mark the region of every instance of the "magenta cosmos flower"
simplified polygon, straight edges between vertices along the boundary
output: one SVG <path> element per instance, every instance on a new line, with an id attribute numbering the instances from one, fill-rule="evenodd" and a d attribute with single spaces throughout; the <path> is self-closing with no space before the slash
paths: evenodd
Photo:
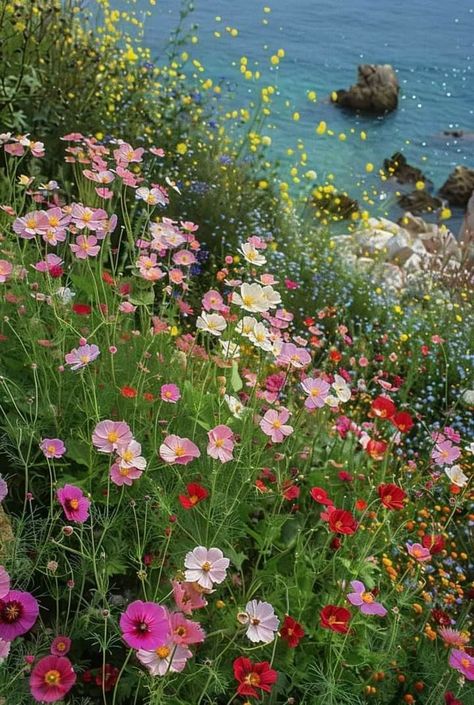
<path id="1" fill-rule="evenodd" d="M 57 656 L 65 656 L 70 650 L 72 642 L 70 638 L 66 636 L 60 636 L 56 637 L 51 644 L 50 651 L 52 655 Z"/>
<path id="2" fill-rule="evenodd" d="M 161 398 L 164 402 L 171 403 L 176 403 L 181 397 L 180 391 L 176 384 L 166 384 L 161 386 L 160 393 Z"/>
<path id="3" fill-rule="evenodd" d="M 54 458 L 58 459 L 62 457 L 66 451 L 66 448 L 62 440 L 56 438 L 54 439 L 49 439 L 47 438 L 42 440 L 40 444 L 40 448 L 45 456 L 45 457 L 50 459 Z"/>
<path id="4" fill-rule="evenodd" d="M 220 460 L 223 464 L 233 459 L 232 453 L 234 446 L 232 429 L 225 425 L 219 425 L 212 429 L 207 433 L 209 441 L 207 448 L 207 452 L 210 457 Z"/>
<path id="5" fill-rule="evenodd" d="M 202 587 L 209 590 L 212 589 L 213 583 L 219 584 L 225 579 L 227 569 L 230 563 L 229 559 L 225 558 L 221 550 L 217 548 L 212 548 L 208 549 L 202 546 L 198 546 L 192 551 L 187 553 L 185 559 L 185 577 L 187 582 L 196 582 Z"/>
<path id="6" fill-rule="evenodd" d="M 0 638 L 10 642 L 29 631 L 36 622 L 39 612 L 38 602 L 30 593 L 21 591 L 11 590 L 4 597 L 0 599 Z"/>
<path id="7" fill-rule="evenodd" d="M 159 453 L 163 461 L 172 464 L 176 463 L 177 464 L 185 465 L 192 461 L 195 458 L 200 457 L 200 452 L 196 445 L 190 440 L 186 438 L 182 438 L 176 435 L 169 435 L 160 446 Z"/>
<path id="8" fill-rule="evenodd" d="M 366 591 L 365 585 L 361 581 L 355 580 L 350 583 L 353 592 L 348 594 L 347 598 L 351 604 L 359 608 L 362 613 L 368 615 L 375 615 L 383 617 L 387 614 L 387 610 L 379 603 L 375 601 L 374 595 L 370 591 Z"/>
<path id="9" fill-rule="evenodd" d="M 57 497 L 63 509 L 68 520 L 83 523 L 88 519 L 89 515 L 90 500 L 85 497 L 81 489 L 73 485 L 67 484 L 64 487 L 57 490 Z"/>
<path id="10" fill-rule="evenodd" d="M 118 422 L 106 419 L 97 424 L 92 435 L 92 440 L 93 444 L 99 452 L 107 453 L 111 453 L 123 447 L 127 447 L 133 439 L 132 433 L 127 423 L 123 421 Z"/>
<path id="11" fill-rule="evenodd" d="M 65 359 L 66 363 L 71 366 L 71 371 L 76 371 L 83 368 L 98 357 L 100 353 L 99 349 L 95 344 L 91 345 L 85 344 L 76 349 L 74 349 L 69 353 L 66 354 Z"/>
<path id="12" fill-rule="evenodd" d="M 270 603 L 257 600 L 250 600 L 245 607 L 244 621 L 249 624 L 246 634 L 250 641 L 255 643 L 260 642 L 269 643 L 273 641 L 276 632 L 279 626 L 279 621 L 275 614 L 273 606 Z"/>
<path id="13" fill-rule="evenodd" d="M 167 640 L 169 628 L 168 621 L 168 615 L 166 609 L 160 605 L 152 602 L 145 602 L 138 600 L 133 602 L 128 606 L 126 611 L 121 615 L 120 624 L 123 639 L 129 647 L 136 649 L 142 649 L 148 651 L 155 649 L 165 644 Z"/>
<path id="14" fill-rule="evenodd" d="M 76 675 L 69 659 L 65 657 L 60 657 L 53 655 L 42 658 L 34 667 L 30 676 L 30 691 L 34 699 L 38 702 L 52 703 L 62 699 L 72 688 L 76 681 Z"/>
<path id="15" fill-rule="evenodd" d="M 449 665 L 457 670 L 468 680 L 474 680 L 474 658 L 465 652 L 459 649 L 454 649 L 450 652 L 449 661 Z"/>
<path id="16" fill-rule="evenodd" d="M 283 408 L 279 411 L 272 409 L 268 410 L 260 422 L 260 427 L 265 434 L 269 436 L 274 443 L 280 443 L 289 435 L 293 432 L 293 427 L 290 425 L 286 425 L 286 421 L 289 419 L 290 413 L 286 408 Z"/>

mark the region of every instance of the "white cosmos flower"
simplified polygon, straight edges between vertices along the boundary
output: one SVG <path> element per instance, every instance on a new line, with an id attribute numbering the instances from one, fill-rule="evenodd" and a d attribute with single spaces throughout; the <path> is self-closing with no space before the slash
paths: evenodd
<path id="1" fill-rule="evenodd" d="M 219 340 L 220 345 L 221 345 L 224 357 L 230 359 L 236 359 L 240 357 L 240 346 L 237 344 L 230 341 Z"/>
<path id="2" fill-rule="evenodd" d="M 224 399 L 228 406 L 230 411 L 235 418 L 242 418 L 245 408 L 243 404 L 241 403 L 239 399 L 233 396 L 225 394 Z"/>
<path id="3" fill-rule="evenodd" d="M 262 294 L 263 298 L 268 304 L 268 308 L 274 308 L 281 303 L 281 295 L 269 285 L 263 287 Z"/>
<path id="4" fill-rule="evenodd" d="M 453 484 L 461 488 L 466 486 L 468 481 L 468 477 L 464 473 L 459 465 L 454 465 L 450 467 L 445 467 L 445 472 L 448 477 Z"/>
<path id="5" fill-rule="evenodd" d="M 263 323 L 257 322 L 254 327 L 252 331 L 248 335 L 249 340 L 257 347 L 265 351 L 269 351 L 272 350 L 273 345 L 271 340 L 269 338 L 269 332 Z"/>
<path id="6" fill-rule="evenodd" d="M 219 337 L 226 328 L 226 322 L 224 317 L 218 314 L 212 313 L 210 314 L 203 311 L 197 320 L 196 325 L 198 329 Z"/>
<path id="7" fill-rule="evenodd" d="M 325 404 L 331 407 L 331 408 L 335 408 L 339 406 L 340 401 L 337 396 L 332 395 L 328 395 L 325 399 Z"/>
<path id="8" fill-rule="evenodd" d="M 250 641 L 255 643 L 260 642 L 268 643 L 272 642 L 279 625 L 279 621 L 275 614 L 273 606 L 269 603 L 256 600 L 252 600 L 247 603 L 245 610 L 248 617 L 248 628 L 246 634 Z"/>
<path id="9" fill-rule="evenodd" d="M 332 385 L 338 399 L 342 402 L 346 402 L 350 400 L 351 396 L 351 390 L 349 386 L 342 376 L 336 374 L 334 383 Z"/>
<path id="10" fill-rule="evenodd" d="M 267 260 L 253 245 L 247 242 L 243 244 L 240 250 L 244 257 L 246 261 L 256 266 L 261 266 L 265 264 Z"/>
<path id="11" fill-rule="evenodd" d="M 234 292 L 232 295 L 232 302 L 239 306 L 244 310 L 254 313 L 262 313 L 267 311 L 270 307 L 268 302 L 264 295 L 264 287 L 263 287 L 256 283 L 249 284 L 247 283 L 243 283 L 240 288 L 240 294 Z"/>
<path id="12" fill-rule="evenodd" d="M 68 287 L 61 287 L 54 293 L 60 300 L 62 304 L 66 305 L 72 301 L 76 294 Z"/>
<path id="13" fill-rule="evenodd" d="M 238 323 L 236 327 L 236 331 L 247 338 L 253 330 L 258 321 L 257 319 L 251 316 L 244 316 Z"/>
<path id="14" fill-rule="evenodd" d="M 225 579 L 227 569 L 230 563 L 229 559 L 225 558 L 221 550 L 217 548 L 212 548 L 208 549 L 202 546 L 198 546 L 192 551 L 187 553 L 185 557 L 185 579 L 189 582 L 196 582 L 203 588 L 210 590 L 214 583 L 221 583 Z"/>

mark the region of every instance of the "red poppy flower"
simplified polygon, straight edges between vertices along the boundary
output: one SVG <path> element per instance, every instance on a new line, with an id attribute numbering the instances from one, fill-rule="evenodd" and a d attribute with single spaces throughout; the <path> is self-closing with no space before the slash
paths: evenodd
<path id="1" fill-rule="evenodd" d="M 329 357 L 331 361 L 337 363 L 341 361 L 342 355 L 337 349 L 331 349 L 329 353 Z"/>
<path id="2" fill-rule="evenodd" d="M 286 615 L 282 626 L 280 630 L 280 635 L 287 643 L 290 648 L 294 648 L 298 646 L 300 640 L 304 637 L 305 633 L 301 625 L 294 619 L 290 616 Z"/>
<path id="3" fill-rule="evenodd" d="M 355 503 L 355 508 L 359 511 L 364 511 L 367 507 L 368 506 L 366 501 L 363 499 L 357 499 Z"/>
<path id="4" fill-rule="evenodd" d="M 300 493 L 300 489 L 298 486 L 290 484 L 288 480 L 282 488 L 282 492 L 284 499 L 290 501 L 298 498 Z"/>
<path id="5" fill-rule="evenodd" d="M 123 386 L 120 390 L 122 396 L 126 398 L 135 398 L 137 395 L 137 391 L 135 388 L 128 386 Z"/>
<path id="6" fill-rule="evenodd" d="M 329 529 L 335 533 L 347 535 L 355 534 L 358 524 L 353 515 L 348 511 L 340 509 L 336 509 L 329 514 Z"/>
<path id="7" fill-rule="evenodd" d="M 367 444 L 365 448 L 366 452 L 375 460 L 382 460 L 385 452 L 387 448 L 387 443 L 384 441 L 379 441 L 372 439 L 370 439 Z"/>
<path id="8" fill-rule="evenodd" d="M 378 486 L 377 491 L 382 503 L 387 509 L 396 510 L 400 510 L 404 508 L 404 503 L 403 501 L 407 496 L 405 492 L 395 484 L 390 483 L 388 484 L 382 484 Z"/>
<path id="9" fill-rule="evenodd" d="M 346 608 L 333 605 L 327 605 L 320 611 L 320 625 L 324 628 L 340 633 L 347 633 L 350 629 L 348 624 L 352 616 L 350 611 Z"/>
<path id="10" fill-rule="evenodd" d="M 387 397 L 383 396 L 379 396 L 371 403 L 371 408 L 374 415 L 380 418 L 389 419 L 394 415 L 396 411 L 396 407 L 392 400 Z"/>
<path id="11" fill-rule="evenodd" d="M 310 494 L 314 501 L 327 506 L 329 505 L 333 505 L 333 501 L 328 497 L 326 491 L 323 489 L 318 487 L 314 487 L 310 489 Z"/>
<path id="12" fill-rule="evenodd" d="M 450 617 L 447 613 L 442 610 L 438 609 L 433 609 L 431 614 L 436 623 L 441 626 L 451 626 L 451 621 Z"/>
<path id="13" fill-rule="evenodd" d="M 72 308 L 73 312 L 79 315 L 88 315 L 90 314 L 92 310 L 91 306 L 84 304 L 76 303 L 71 306 L 73 307 Z"/>
<path id="14" fill-rule="evenodd" d="M 445 542 L 444 537 L 440 534 L 425 534 L 422 538 L 422 543 L 423 547 L 428 548 L 431 554 L 439 553 L 443 550 L 445 546 Z"/>
<path id="15" fill-rule="evenodd" d="M 403 411 L 399 411 L 392 416 L 390 420 L 396 427 L 400 432 L 407 433 L 410 431 L 414 424 L 413 420 L 410 414 Z"/>
<path id="16" fill-rule="evenodd" d="M 102 281 L 111 286 L 115 285 L 115 281 L 112 276 L 108 272 L 104 271 L 102 275 Z"/>
<path id="17" fill-rule="evenodd" d="M 144 392 L 143 394 L 143 398 L 144 400 L 149 402 L 153 402 L 154 400 L 155 399 L 153 394 L 148 392 Z"/>
<path id="18" fill-rule="evenodd" d="M 207 498 L 209 494 L 207 490 L 198 483 L 190 483 L 186 485 L 188 495 L 179 495 L 178 499 L 184 509 L 188 510 L 193 508 L 197 504 Z"/>
<path id="19" fill-rule="evenodd" d="M 445 704 L 448 705 L 463 705 L 463 704 L 460 700 L 456 698 L 452 692 L 448 691 L 444 694 Z"/>
<path id="20" fill-rule="evenodd" d="M 271 692 L 271 686 L 277 681 L 278 675 L 277 671 L 271 668 L 267 661 L 256 663 L 245 657 L 239 657 L 233 663 L 234 676 L 238 683 L 237 691 L 238 695 L 260 698 L 261 694 L 257 689 L 267 692 Z"/>

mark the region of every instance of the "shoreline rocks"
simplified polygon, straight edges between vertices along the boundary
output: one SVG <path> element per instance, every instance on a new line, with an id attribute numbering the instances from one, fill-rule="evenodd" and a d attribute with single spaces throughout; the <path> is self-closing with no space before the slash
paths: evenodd
<path id="1" fill-rule="evenodd" d="M 380 115 L 394 111 L 398 105 L 399 85 L 397 76 L 392 66 L 388 64 L 384 65 L 364 64 L 358 66 L 358 82 L 346 90 L 342 89 L 335 92 L 335 97 L 333 101 L 338 106 L 352 110 Z"/>
<path id="2" fill-rule="evenodd" d="M 461 207 L 467 207 L 468 202 L 474 190 L 474 170 L 463 166 L 456 166 L 454 170 L 449 176 L 439 191 L 440 195 L 447 199 L 450 205 Z"/>

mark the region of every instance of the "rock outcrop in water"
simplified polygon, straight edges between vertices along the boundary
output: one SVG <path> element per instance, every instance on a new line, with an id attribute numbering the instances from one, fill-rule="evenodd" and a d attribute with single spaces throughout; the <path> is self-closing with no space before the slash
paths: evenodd
<path id="1" fill-rule="evenodd" d="M 420 169 L 409 164 L 405 156 L 400 152 L 395 152 L 389 159 L 385 159 L 383 165 L 385 171 L 389 177 L 394 177 L 400 184 L 411 183 L 415 183 L 418 181 L 426 182 L 426 177 Z"/>
<path id="2" fill-rule="evenodd" d="M 442 206 L 442 200 L 433 196 L 427 190 L 415 190 L 409 193 L 403 194 L 398 198 L 398 202 L 401 207 L 417 215 L 426 212 L 432 212 L 438 209 Z"/>
<path id="3" fill-rule="evenodd" d="M 439 191 L 440 195 L 446 198 L 451 206 L 466 207 L 471 196 L 474 191 L 474 170 L 463 166 L 456 166 L 454 170 L 450 175 Z"/>
<path id="4" fill-rule="evenodd" d="M 338 90 L 334 102 L 339 106 L 350 109 L 379 115 L 390 112 L 396 109 L 398 104 L 399 84 L 395 71 L 391 65 L 381 65 L 366 64 L 358 66 L 358 82 L 347 90 Z"/>

